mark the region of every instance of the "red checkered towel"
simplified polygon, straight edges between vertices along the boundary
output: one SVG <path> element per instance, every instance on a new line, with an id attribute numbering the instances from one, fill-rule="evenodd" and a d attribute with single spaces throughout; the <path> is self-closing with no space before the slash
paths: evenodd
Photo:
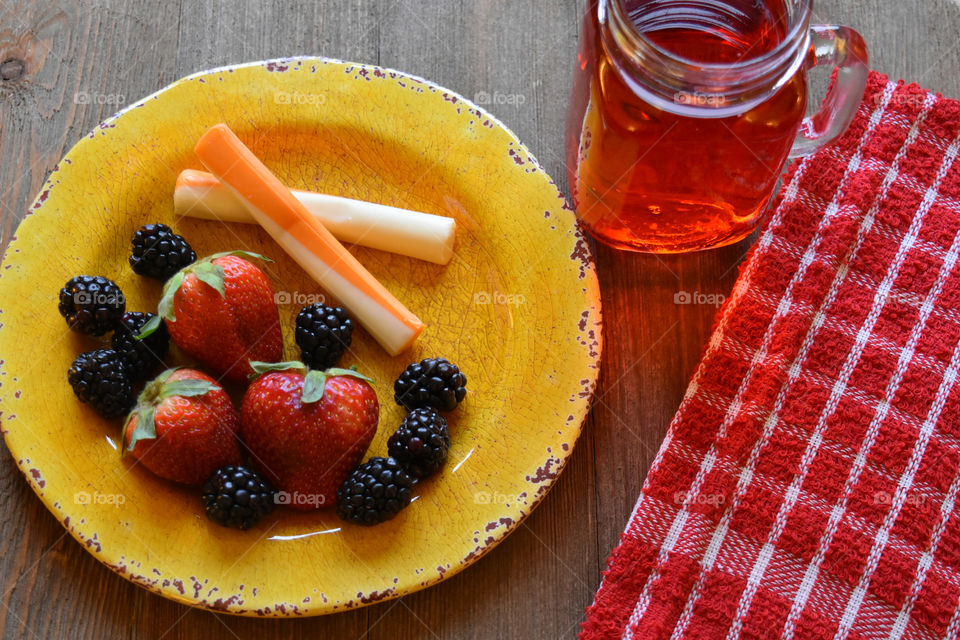
<path id="1" fill-rule="evenodd" d="M 701 638 L 893 639 L 957 637 L 960 624 L 960 514 L 955 512 L 960 486 L 960 289 L 960 103 L 873 73 L 854 123 L 838 142 L 791 167 L 773 213 L 746 262 L 655 462 L 583 625 L 582 638 Z"/>

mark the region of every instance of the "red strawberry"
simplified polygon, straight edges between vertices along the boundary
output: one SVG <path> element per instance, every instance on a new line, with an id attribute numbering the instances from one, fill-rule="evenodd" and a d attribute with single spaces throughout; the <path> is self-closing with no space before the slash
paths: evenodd
<path id="1" fill-rule="evenodd" d="M 149 335 L 162 317 L 166 322 L 171 338 L 182 350 L 214 372 L 235 383 L 245 383 L 252 372 L 248 361 L 276 361 L 282 357 L 282 339 L 279 316 L 271 284 L 263 272 L 243 256 L 267 259 L 256 254 L 237 251 L 212 255 L 186 267 L 170 278 L 164 286 L 163 296 L 159 304 L 158 319 L 144 326 L 140 336 Z"/>
<path id="2" fill-rule="evenodd" d="M 265 372 L 250 384 L 242 401 L 240 434 L 250 453 L 251 463 L 278 488 L 278 501 L 298 509 L 306 510 L 335 505 L 337 488 L 360 461 L 375 434 L 379 417 L 379 406 L 376 394 L 365 377 L 351 370 L 331 369 L 324 372 L 308 370 L 299 361 L 274 364 L 253 363 L 254 370 Z"/>
<path id="3" fill-rule="evenodd" d="M 137 406 L 130 414 L 124 427 L 123 452 L 131 451 L 134 457 L 156 475 L 173 481 L 191 485 L 203 482 L 222 466 L 242 464 L 242 456 L 236 437 L 239 419 L 228 395 L 214 380 L 202 372 L 191 369 L 183 368 L 167 370 L 145 386 L 139 397 Z"/>

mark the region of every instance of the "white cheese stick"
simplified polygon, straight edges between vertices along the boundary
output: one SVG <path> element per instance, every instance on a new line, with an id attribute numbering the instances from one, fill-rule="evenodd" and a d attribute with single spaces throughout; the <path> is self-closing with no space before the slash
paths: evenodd
<path id="1" fill-rule="evenodd" d="M 297 199 L 340 241 L 408 256 L 439 264 L 447 264 L 452 257 L 455 238 L 455 220 L 451 218 L 336 196 L 304 191 L 291 190 Z M 175 215 L 229 222 L 257 223 L 242 202 L 211 173 L 189 169 L 181 172 L 177 180 L 174 195 Z"/>

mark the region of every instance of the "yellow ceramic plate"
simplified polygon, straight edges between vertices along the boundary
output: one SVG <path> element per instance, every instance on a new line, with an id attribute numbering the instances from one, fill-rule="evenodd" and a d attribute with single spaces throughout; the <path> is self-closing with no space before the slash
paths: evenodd
<path id="1" fill-rule="evenodd" d="M 457 95 L 421 79 L 386 69 L 303 57 L 218 69 L 187 77 L 110 118 L 69 152 L 51 176 L 8 248 L 0 275 L 0 409 L 6 443 L 33 489 L 72 535 L 102 562 L 131 581 L 175 600 L 238 614 L 268 616 L 324 614 L 415 591 L 461 571 L 503 539 L 541 501 L 576 444 L 595 382 L 600 352 L 600 300 L 590 252 L 558 190 L 526 148 L 492 116 Z M 290 327 L 298 309 L 324 294 L 258 227 L 173 218 L 172 193 L 179 170 L 200 167 L 191 148 L 208 126 L 227 122 L 288 185 L 456 217 L 458 229 L 455 258 L 446 267 L 358 247 L 353 249 L 361 262 L 427 324 L 412 350 L 392 359 L 362 330 L 355 331 L 352 352 L 341 361 L 373 376 L 381 404 L 380 428 L 368 455 L 385 455 L 387 439 L 404 415 L 392 399 L 392 382 L 410 361 L 442 355 L 459 364 L 468 377 L 468 398 L 451 417 L 452 447 L 443 472 L 419 485 L 414 503 L 394 519 L 373 529 L 342 524 L 330 510 L 304 514 L 281 508 L 246 533 L 210 524 L 195 492 L 158 479 L 116 451 L 120 422 L 105 421 L 74 398 L 64 374 L 76 354 L 103 344 L 69 331 L 56 311 L 58 290 L 74 274 L 100 274 L 116 280 L 125 293 L 129 310 L 155 310 L 160 285 L 133 274 L 127 263 L 130 236 L 142 224 L 162 220 L 189 239 L 200 255 L 242 247 L 274 258 L 265 269 L 282 299 L 286 356 L 297 357 Z"/>

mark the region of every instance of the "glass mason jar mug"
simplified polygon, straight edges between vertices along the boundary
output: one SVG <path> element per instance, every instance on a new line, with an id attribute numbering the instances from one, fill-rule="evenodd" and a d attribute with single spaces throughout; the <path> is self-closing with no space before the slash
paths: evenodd
<path id="1" fill-rule="evenodd" d="M 578 216 L 592 235 L 609 245 L 628 250 L 665 253 L 699 250 L 733 243 L 749 235 L 760 222 L 787 158 L 806 155 L 840 135 L 851 122 L 864 92 L 867 74 L 867 51 L 861 35 L 844 26 L 809 26 L 811 0 L 588 0 L 566 128 L 566 158 L 570 188 Z M 804 119 L 807 102 L 807 68 L 826 63 L 837 66 L 835 79 L 818 113 Z"/>

